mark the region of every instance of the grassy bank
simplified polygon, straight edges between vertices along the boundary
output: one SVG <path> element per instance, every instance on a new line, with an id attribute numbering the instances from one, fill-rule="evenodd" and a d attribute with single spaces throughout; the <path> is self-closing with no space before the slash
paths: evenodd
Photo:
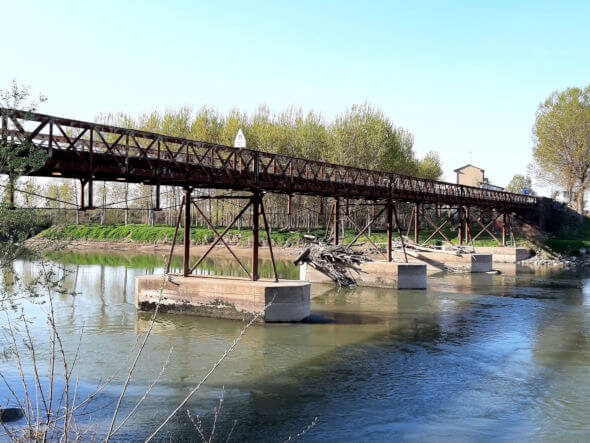
<path id="1" fill-rule="evenodd" d="M 67 224 L 53 226 L 41 232 L 38 237 L 55 240 L 74 241 L 79 240 L 113 242 L 133 242 L 146 244 L 163 243 L 168 243 L 172 241 L 174 234 L 174 226 L 158 225 L 153 226 L 140 224 L 126 225 L 83 225 Z M 275 230 L 271 235 L 273 245 L 284 246 L 299 246 L 304 244 L 306 231 L 279 232 Z M 216 236 L 211 229 L 203 227 L 192 227 L 191 232 L 191 238 L 195 244 L 202 245 L 210 244 Z M 226 237 L 227 241 L 233 244 L 247 245 L 252 237 L 252 231 L 249 227 L 240 230 L 231 228 Z M 373 242 L 384 245 L 386 241 L 386 233 L 382 231 L 373 231 L 370 237 Z M 498 245 L 493 238 L 482 236 L 475 241 L 475 246 L 493 246 Z M 342 240 L 344 244 L 351 242 L 356 235 L 355 231 L 347 230 Z M 324 229 L 311 230 L 310 234 L 320 238 L 324 237 Z M 422 230 L 420 234 L 420 242 L 425 241 L 430 235 L 432 231 Z M 429 240 L 430 244 L 441 244 L 443 238 L 437 235 L 435 239 Z M 445 234 L 456 243 L 456 234 L 450 231 Z M 267 236 L 262 230 L 259 237 L 265 244 Z M 358 244 L 367 243 L 366 239 L 362 235 L 357 242 Z M 177 241 L 182 241 L 183 230 L 179 229 Z"/>
<path id="2" fill-rule="evenodd" d="M 69 241 L 80 240 L 112 242 L 134 242 L 147 244 L 172 242 L 174 235 L 175 227 L 166 225 L 157 225 L 153 226 L 141 224 L 125 225 L 83 225 L 67 224 L 53 226 L 41 232 L 38 237 L 56 240 L 65 240 Z M 210 244 L 216 236 L 212 229 L 201 227 L 192 227 L 191 232 L 191 238 L 195 244 L 202 245 Z M 230 229 L 224 238 L 230 243 L 247 245 L 252 236 L 252 230 L 248 228 L 240 229 Z M 302 241 L 304 233 L 294 232 L 284 233 L 273 232 L 271 236 L 273 244 L 284 245 L 294 244 Z M 183 229 L 179 228 L 177 241 L 182 241 Z M 261 230 L 260 235 L 262 239 L 265 234 Z M 220 232 L 224 228 L 219 228 Z"/>
<path id="3" fill-rule="evenodd" d="M 590 251 L 590 217 L 586 217 L 583 224 L 580 226 L 569 226 L 565 227 L 557 234 L 547 239 L 546 244 L 553 252 L 577 255 L 580 249 L 584 248 L 588 251 Z"/>

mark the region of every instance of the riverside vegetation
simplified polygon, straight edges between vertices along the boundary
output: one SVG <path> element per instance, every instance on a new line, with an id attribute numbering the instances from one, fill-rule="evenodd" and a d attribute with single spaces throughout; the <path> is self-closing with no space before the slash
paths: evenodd
<path id="1" fill-rule="evenodd" d="M 166 225 L 100 225 L 94 224 L 84 225 L 66 224 L 64 225 L 56 225 L 44 230 L 38 234 L 37 238 L 64 241 L 132 242 L 150 244 L 172 242 L 175 227 Z M 285 247 L 296 246 L 302 246 L 305 241 L 305 237 L 310 235 L 320 239 L 325 237 L 325 229 L 315 229 L 308 231 L 296 229 L 285 232 L 271 231 L 271 238 L 274 245 Z M 198 245 L 208 245 L 215 239 L 215 234 L 211 229 L 204 227 L 191 227 L 191 240 Z M 230 229 L 227 235 L 228 241 L 234 244 L 247 246 L 251 242 L 252 234 L 251 227 L 239 229 Z M 373 230 L 369 236 L 373 242 L 384 246 L 387 239 L 386 231 L 381 230 Z M 341 241 L 344 245 L 350 243 L 358 233 L 354 230 L 345 228 Z M 482 236 L 473 243 L 477 246 L 491 246 L 498 245 L 493 238 Z M 431 234 L 433 230 L 422 230 L 419 235 L 420 242 L 425 241 Z M 456 243 L 456 231 L 448 228 L 443 232 Z M 441 237 L 429 240 L 429 244 L 441 244 Z M 182 242 L 182 227 L 177 234 L 177 242 Z M 516 239 L 517 243 L 525 240 L 520 234 Z M 358 240 L 358 244 L 363 244 L 366 240 L 362 237 Z M 260 235 L 261 241 L 266 241 L 263 235 Z"/>

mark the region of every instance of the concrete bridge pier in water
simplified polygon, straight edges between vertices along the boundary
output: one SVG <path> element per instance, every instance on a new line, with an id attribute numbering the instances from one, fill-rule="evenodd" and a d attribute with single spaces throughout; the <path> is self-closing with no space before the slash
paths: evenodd
<path id="1" fill-rule="evenodd" d="M 294 280 L 279 280 L 264 206 L 262 193 L 256 191 L 250 196 L 231 197 L 245 201 L 245 204 L 231 223 L 220 234 L 198 204 L 203 200 L 224 197 L 206 196 L 192 197 L 192 189 L 186 187 L 182 205 L 184 210 L 179 210 L 170 257 L 173 254 L 182 214 L 184 213 L 184 225 L 183 242 L 184 250 L 182 275 L 169 274 L 169 264 L 166 275 L 149 275 L 137 277 L 135 284 L 135 300 L 136 308 L 142 310 L 150 310 L 158 306 L 161 311 L 185 312 L 212 317 L 234 319 L 254 319 L 264 322 L 294 322 L 303 320 L 310 315 L 310 282 Z M 245 277 L 205 276 L 192 274 L 214 248 L 220 243 L 225 246 L 247 276 Z M 253 235 L 251 252 L 252 270 L 248 269 L 233 251 L 223 237 L 249 208 L 251 210 Z M 194 264 L 190 264 L 190 239 L 191 211 L 193 207 L 215 233 L 216 238 L 206 251 Z M 259 230 L 260 218 L 262 218 L 274 273 L 274 279 L 260 279 L 259 274 Z"/>

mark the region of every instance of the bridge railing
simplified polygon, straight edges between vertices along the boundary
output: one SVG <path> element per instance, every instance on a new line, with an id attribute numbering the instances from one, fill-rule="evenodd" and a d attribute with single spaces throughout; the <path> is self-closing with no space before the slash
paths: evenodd
<path id="1" fill-rule="evenodd" d="M 0 108 L 0 133 L 3 141 L 21 142 L 31 142 L 40 147 L 77 153 L 100 154 L 111 156 L 120 164 L 123 171 L 128 167 L 127 159 L 144 159 L 158 175 L 166 165 L 173 165 L 188 172 L 193 168 L 202 168 L 214 178 L 218 177 L 249 178 L 255 187 L 262 179 L 277 184 L 293 183 L 322 186 L 327 184 L 363 189 L 374 188 L 380 196 L 385 195 L 400 199 L 413 200 L 424 199 L 434 201 L 437 196 L 464 200 L 466 202 L 494 204 L 506 206 L 532 206 L 536 200 L 530 196 L 461 185 L 381 171 L 371 170 L 253 150 L 237 148 L 144 131 L 62 118 L 36 113 Z"/>

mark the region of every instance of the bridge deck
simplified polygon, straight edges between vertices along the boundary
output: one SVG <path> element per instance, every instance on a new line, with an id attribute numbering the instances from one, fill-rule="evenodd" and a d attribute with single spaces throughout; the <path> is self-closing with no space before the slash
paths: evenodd
<path id="1" fill-rule="evenodd" d="M 1 119 L 0 132 L 3 142 L 30 143 L 47 150 L 49 157 L 45 165 L 29 175 L 56 176 L 86 180 L 122 181 L 160 185 L 189 186 L 196 188 L 213 188 L 327 196 L 355 199 L 382 200 L 518 209 L 531 208 L 535 203 L 534 197 L 467 186 L 379 171 L 369 170 L 246 149 L 242 149 L 148 132 L 62 118 L 41 114 L 0 108 Z"/>

